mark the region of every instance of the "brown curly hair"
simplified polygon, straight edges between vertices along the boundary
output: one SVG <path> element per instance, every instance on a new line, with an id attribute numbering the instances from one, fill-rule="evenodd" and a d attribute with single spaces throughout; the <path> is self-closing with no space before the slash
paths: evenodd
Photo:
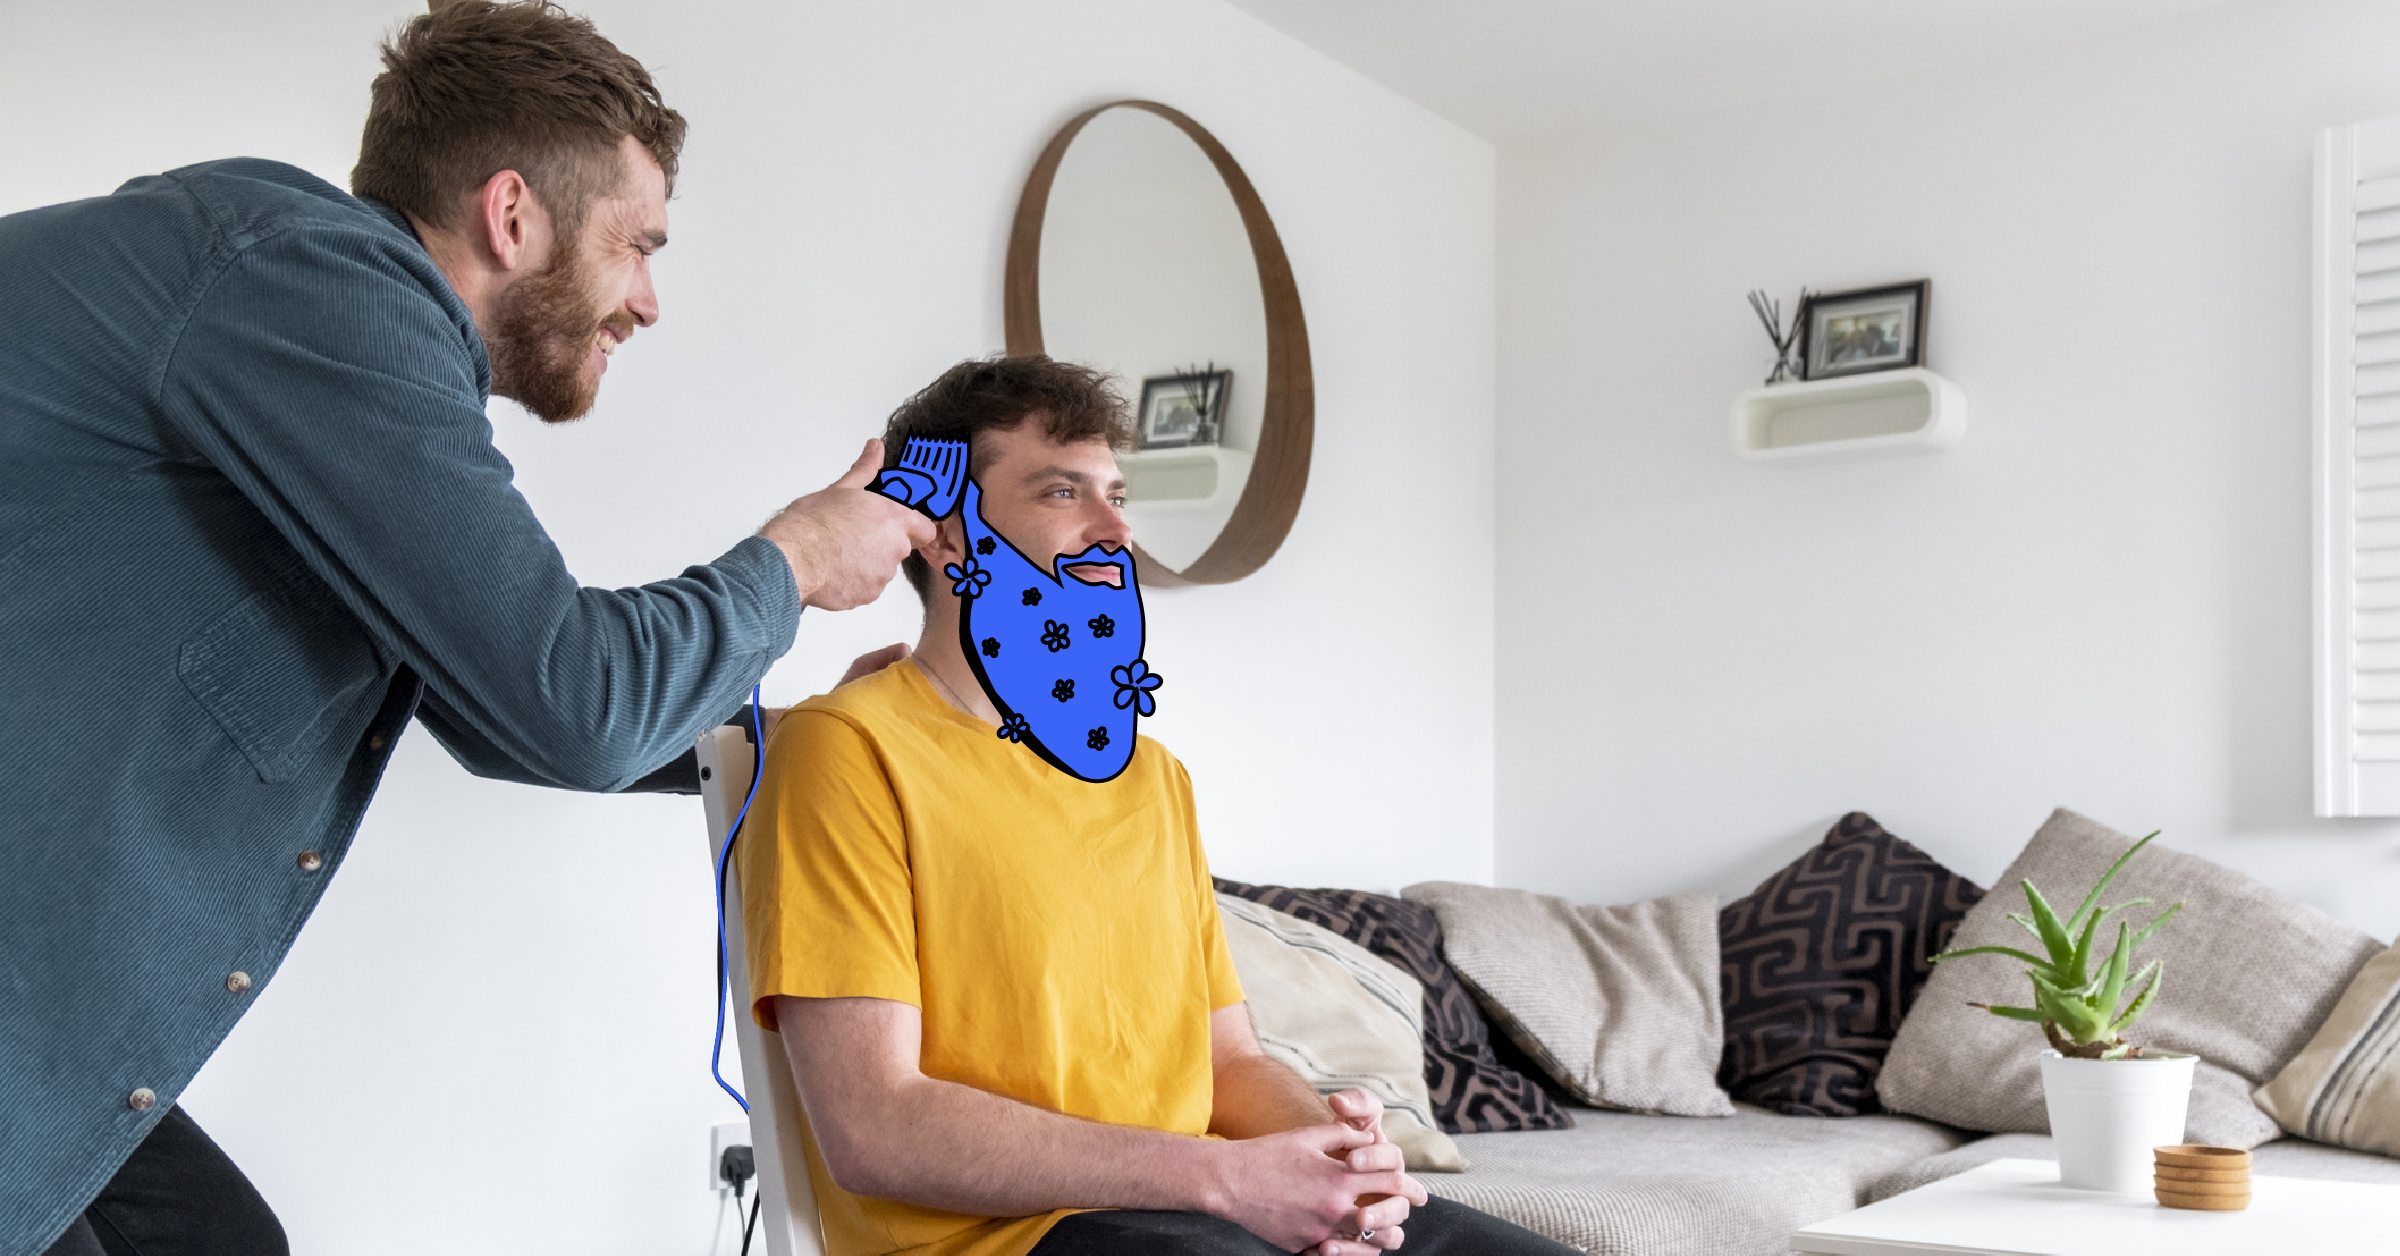
<path id="1" fill-rule="evenodd" d="M 1049 438 L 1064 444 L 1103 439 L 1114 449 L 1131 445 L 1134 431 L 1125 400 L 1111 375 L 1095 368 L 1038 355 L 970 359 L 953 366 L 894 411 L 882 431 L 886 468 L 898 465 L 907 437 L 962 440 L 970 443 L 970 474 L 981 471 L 990 457 L 972 438 L 986 431 L 1013 428 L 1038 415 Z M 931 599 L 931 568 L 921 556 L 911 552 L 901 567 L 922 601 Z"/>

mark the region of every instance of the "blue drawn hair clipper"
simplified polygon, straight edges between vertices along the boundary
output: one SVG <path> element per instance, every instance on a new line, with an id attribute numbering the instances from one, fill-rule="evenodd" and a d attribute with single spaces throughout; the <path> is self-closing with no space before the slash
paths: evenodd
<path id="1" fill-rule="evenodd" d="M 906 440 L 898 466 L 884 470 L 867 489 L 916 510 L 937 521 L 949 516 L 963 495 L 969 460 L 967 441 L 959 440 L 934 440 L 911 436 Z"/>

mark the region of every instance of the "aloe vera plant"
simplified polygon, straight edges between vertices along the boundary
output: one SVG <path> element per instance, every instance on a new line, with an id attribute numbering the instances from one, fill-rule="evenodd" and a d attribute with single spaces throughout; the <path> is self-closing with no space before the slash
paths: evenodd
<path id="1" fill-rule="evenodd" d="M 2152 899 L 2138 898 L 2108 907 L 2098 906 L 2101 895 L 2135 853 L 2159 834 L 2154 832 L 2132 845 L 2105 873 L 2073 913 L 2062 920 L 2030 880 L 2021 881 L 2031 914 L 2008 913 L 2040 943 L 2048 958 L 2007 946 L 1980 946 L 1949 951 L 1932 957 L 1934 963 L 1981 954 L 2001 954 L 2026 962 L 2035 993 L 2032 1007 L 1973 1004 L 2003 1018 L 2038 1023 L 2052 1046 L 2063 1056 L 2092 1059 L 2120 1059 L 2140 1056 L 2140 1048 L 2125 1041 L 2122 1034 L 2152 1005 L 2163 976 L 2163 963 L 2153 959 L 2137 972 L 2130 971 L 2133 952 L 2185 905 L 2179 901 L 2137 930 L 2119 919 L 2113 950 L 2100 957 L 2093 950 L 2102 922 L 2111 915 L 2152 904 Z"/>

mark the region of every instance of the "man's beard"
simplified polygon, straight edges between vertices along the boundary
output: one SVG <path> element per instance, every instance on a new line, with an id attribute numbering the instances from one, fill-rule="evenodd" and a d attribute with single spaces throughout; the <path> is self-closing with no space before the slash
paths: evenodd
<path id="1" fill-rule="evenodd" d="M 1047 566 L 1031 561 L 981 518 L 979 488 L 970 480 L 959 508 L 969 552 L 965 563 L 950 565 L 942 575 L 961 599 L 961 645 L 984 690 L 1002 716 L 1001 737 L 1020 741 L 1054 766 L 1084 781 L 1106 782 L 1122 772 L 1132 756 L 1138 719 L 1155 707 L 1150 694 L 1159 684 L 1142 659 L 1145 623 L 1131 548 L 1110 554 L 1097 546 L 1078 555 L 1056 555 Z M 1087 583 L 1059 569 L 1081 563 L 1114 564 L 1120 570 L 1122 587 Z"/>
<path id="2" fill-rule="evenodd" d="M 604 325 L 618 332 L 620 342 L 632 332 L 632 319 L 621 310 L 603 318 L 579 252 L 561 244 L 549 265 L 511 285 L 500 294 L 488 343 L 494 393 L 513 399 L 544 422 L 559 423 L 583 417 L 595 403 L 600 380 L 585 374 L 585 364 Z"/>

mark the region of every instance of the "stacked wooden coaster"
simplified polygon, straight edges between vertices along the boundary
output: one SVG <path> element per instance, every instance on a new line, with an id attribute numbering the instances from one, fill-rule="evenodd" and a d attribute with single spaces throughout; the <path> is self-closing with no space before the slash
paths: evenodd
<path id="1" fill-rule="evenodd" d="M 2155 1148 L 2155 1197 L 2162 1206 L 2192 1210 L 2231 1211 L 2246 1210 L 2251 1200 L 2251 1152 L 2238 1149 L 2198 1145 L 2183 1145 Z"/>

